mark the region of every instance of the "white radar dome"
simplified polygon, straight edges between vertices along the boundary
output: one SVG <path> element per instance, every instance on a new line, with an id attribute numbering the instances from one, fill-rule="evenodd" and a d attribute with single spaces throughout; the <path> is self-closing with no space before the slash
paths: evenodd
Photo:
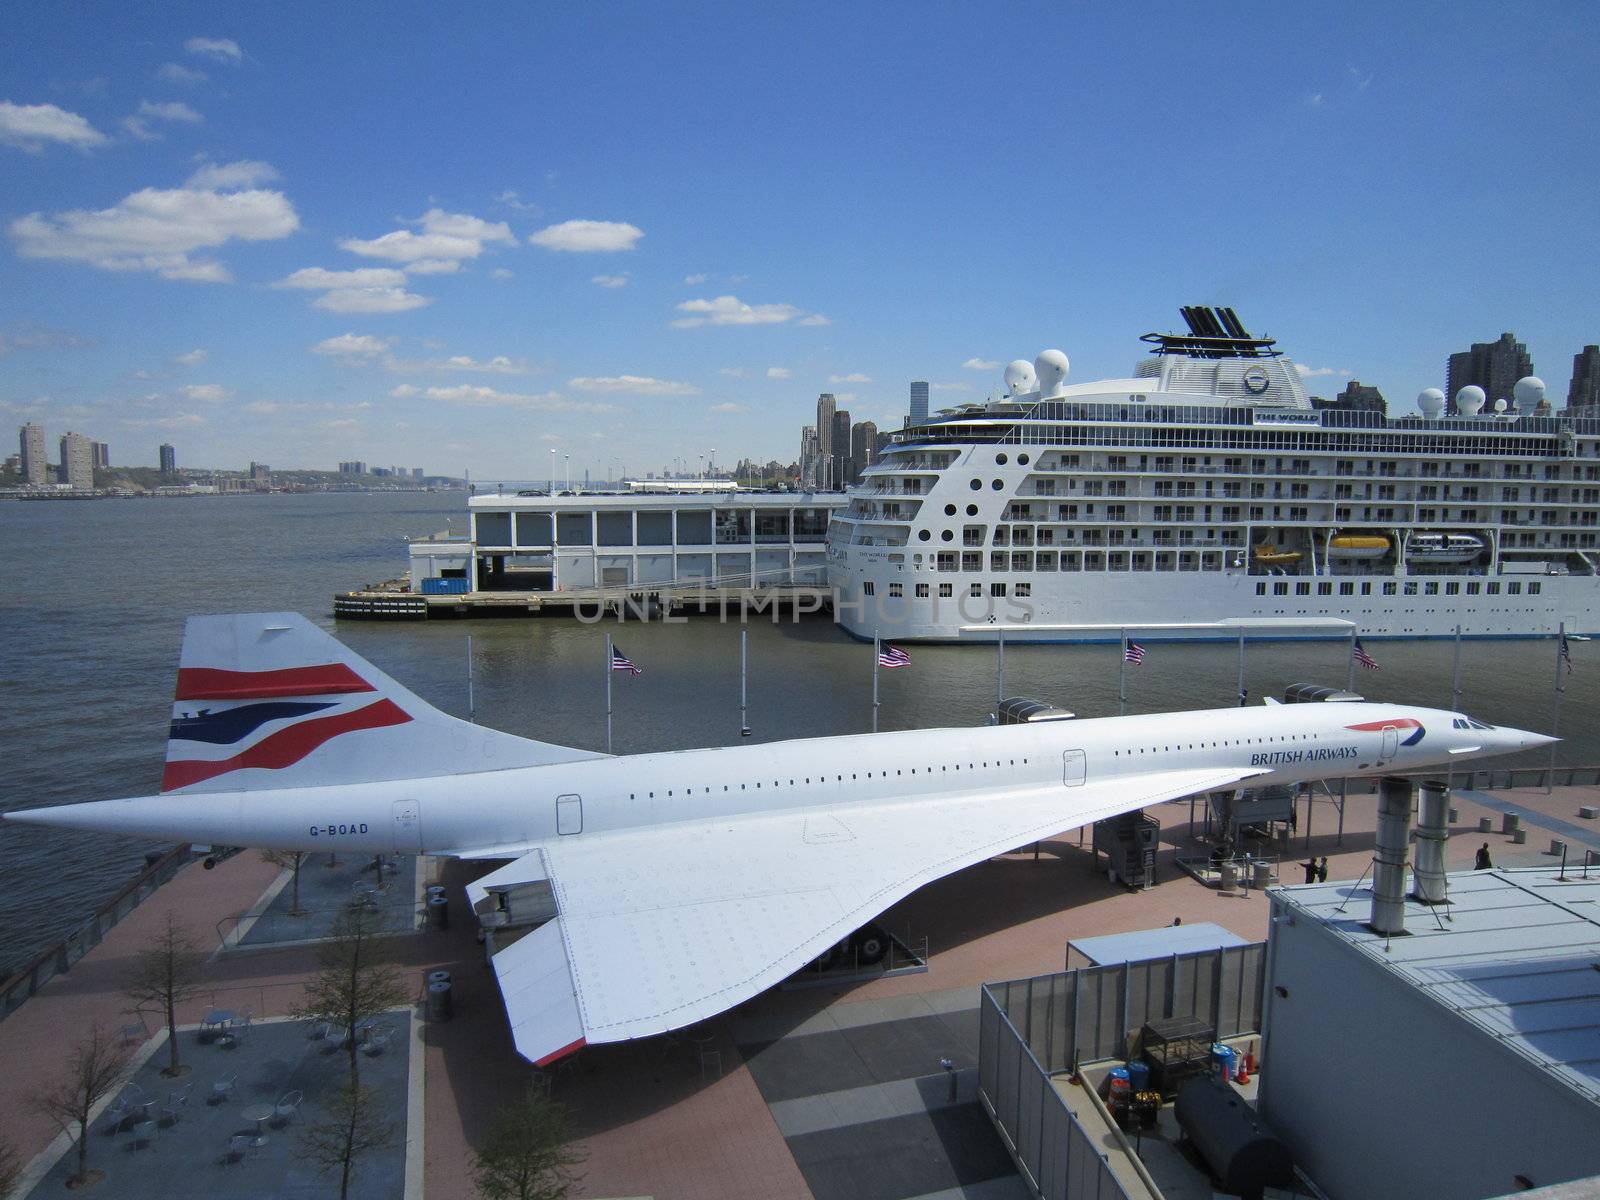
<path id="1" fill-rule="evenodd" d="M 1034 369 L 1038 382 L 1041 398 L 1047 398 L 1061 395 L 1062 386 L 1070 369 L 1070 362 L 1067 355 L 1058 349 L 1048 349 L 1036 357 L 1034 364 Z"/>
<path id="2" fill-rule="evenodd" d="M 1009 392 L 1013 395 L 1020 395 L 1036 390 L 1038 380 L 1033 365 L 1025 360 L 1019 359 L 1011 362 L 1005 369 L 1004 380 Z"/>
<path id="3" fill-rule="evenodd" d="M 1498 414 L 1502 414 L 1506 412 L 1508 408 L 1508 403 L 1503 397 L 1494 401 L 1492 407 L 1494 412 Z"/>
<path id="4" fill-rule="evenodd" d="M 1417 406 L 1426 418 L 1430 420 L 1436 419 L 1443 411 L 1445 404 L 1445 397 L 1443 391 L 1437 388 L 1428 388 L 1421 391 L 1417 398 Z"/>
<path id="5" fill-rule="evenodd" d="M 1455 396 L 1455 405 L 1457 413 L 1476 413 L 1482 410 L 1486 397 L 1484 390 L 1476 385 L 1468 385 L 1458 390 Z"/>
<path id="6" fill-rule="evenodd" d="M 1543 381 L 1536 376 L 1529 376 L 1518 380 L 1514 386 L 1513 393 L 1518 409 L 1524 413 L 1529 413 L 1545 400 L 1546 387 Z"/>

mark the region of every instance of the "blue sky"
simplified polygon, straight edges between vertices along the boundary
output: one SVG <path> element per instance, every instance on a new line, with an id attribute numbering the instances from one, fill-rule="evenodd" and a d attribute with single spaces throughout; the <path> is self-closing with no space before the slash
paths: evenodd
<path id="1" fill-rule="evenodd" d="M 1005 361 L 1061 346 L 1078 380 L 1129 372 L 1144 331 L 1175 326 L 1181 303 L 1228 303 L 1313 372 L 1312 390 L 1332 395 L 1349 374 L 1382 387 L 1396 411 L 1442 380 L 1445 355 L 1510 328 L 1526 341 L 1553 397 L 1564 398 L 1574 352 L 1600 338 L 1595 266 L 1600 164 L 1593 152 L 1600 37 L 1589 5 L 721 5 L 65 6 L 31 2 L 9 5 L 0 74 L 0 415 L 108 440 L 115 464 L 153 464 L 160 441 L 173 441 L 182 464 L 331 467 L 345 457 L 491 478 L 544 476 L 551 447 L 598 474 L 748 454 L 792 460 L 819 391 L 834 391 L 858 418 L 898 421 L 911 378 L 933 381 L 935 404 L 982 398 Z"/>

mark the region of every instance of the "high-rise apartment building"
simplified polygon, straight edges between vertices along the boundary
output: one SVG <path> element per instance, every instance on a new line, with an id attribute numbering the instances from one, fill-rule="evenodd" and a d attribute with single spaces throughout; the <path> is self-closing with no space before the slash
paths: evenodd
<path id="1" fill-rule="evenodd" d="M 99 441 L 92 441 L 93 467 L 98 470 L 105 470 L 110 468 L 108 443 Z"/>
<path id="2" fill-rule="evenodd" d="M 851 418 L 848 410 L 838 408 L 833 416 L 831 444 L 832 454 L 831 460 L 832 464 L 830 485 L 831 490 L 842 490 L 849 484 L 851 477 Z"/>
<path id="3" fill-rule="evenodd" d="M 69 488 L 88 490 L 94 487 L 94 459 L 93 442 L 88 438 L 70 431 L 60 439 L 60 467 L 57 481 L 65 483 Z"/>
<path id="4" fill-rule="evenodd" d="M 850 483 L 859 483 L 863 473 L 875 460 L 877 431 L 876 423 L 869 420 L 854 424 L 851 428 L 851 462 Z"/>
<path id="5" fill-rule="evenodd" d="M 20 428 L 20 466 L 23 482 L 28 485 L 43 486 L 48 483 L 47 458 L 45 448 L 45 433 L 40 425 L 30 422 Z"/>
<path id="6" fill-rule="evenodd" d="M 362 460 L 340 461 L 338 467 L 338 473 L 348 475 L 363 475 L 367 473 L 367 464 Z"/>
<path id="7" fill-rule="evenodd" d="M 1513 333 L 1505 332 L 1493 343 L 1474 343 L 1470 350 L 1451 354 L 1448 359 L 1446 385 L 1447 413 L 1455 413 L 1455 396 L 1462 387 L 1476 385 L 1482 388 L 1489 403 L 1501 399 L 1512 400 L 1515 381 L 1533 373 L 1533 365 L 1525 345 L 1517 341 Z"/>
<path id="8" fill-rule="evenodd" d="M 818 490 L 828 490 L 837 486 L 833 465 L 835 451 L 833 433 L 837 406 L 834 394 L 823 393 L 818 398 L 816 428 L 818 440 L 819 470 L 817 484 Z"/>
<path id="9" fill-rule="evenodd" d="M 1568 408 L 1600 406 L 1600 346 L 1588 345 L 1574 357 L 1573 371 L 1567 399 Z"/>
<path id="10" fill-rule="evenodd" d="M 176 465 L 175 448 L 170 444 L 162 444 L 159 449 L 160 472 L 164 475 L 172 475 L 176 473 Z"/>
<path id="11" fill-rule="evenodd" d="M 819 481 L 820 450 L 817 429 L 813 426 L 807 425 L 802 428 L 800 452 L 798 467 L 801 486 L 807 490 L 815 490 L 820 486 Z"/>
<path id="12" fill-rule="evenodd" d="M 929 394 L 930 386 L 927 381 L 912 381 L 910 385 L 910 399 L 908 425 L 913 426 L 926 424 L 929 413 Z"/>

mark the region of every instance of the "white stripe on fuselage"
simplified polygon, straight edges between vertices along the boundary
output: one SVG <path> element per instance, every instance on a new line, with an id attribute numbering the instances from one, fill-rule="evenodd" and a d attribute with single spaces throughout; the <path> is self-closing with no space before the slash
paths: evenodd
<path id="1" fill-rule="evenodd" d="M 1453 730 L 1454 713 L 1389 704 L 1333 703 L 1235 708 L 1007 726 L 858 735 L 576 761 L 543 766 L 352 785 L 162 796 L 53 808 L 52 823 L 219 844 L 383 853 L 417 846 L 396 846 L 394 804 L 415 801 L 420 811 L 421 850 L 432 853 L 469 853 L 492 848 L 512 854 L 535 843 L 682 821 L 729 819 L 795 808 L 828 810 L 859 803 L 915 800 L 979 791 L 1059 785 L 1068 799 L 1064 754 L 1081 750 L 1088 781 L 1183 769 L 1260 770 L 1250 786 L 1414 768 L 1516 749 L 1521 741 L 1496 744 L 1496 732 Z M 1383 732 L 1350 730 L 1349 725 L 1419 720 L 1426 732 L 1416 746 L 1398 746 L 1416 731 L 1408 724 L 1397 729 L 1393 757 L 1382 758 Z M 562 797 L 581 798 L 581 833 L 562 834 L 557 831 L 557 801 Z M 379 731 L 346 733 L 347 738 L 391 736 Z M 1452 756 L 1448 751 L 1471 744 L 1480 749 Z M 567 817 L 578 815 L 569 798 Z"/>

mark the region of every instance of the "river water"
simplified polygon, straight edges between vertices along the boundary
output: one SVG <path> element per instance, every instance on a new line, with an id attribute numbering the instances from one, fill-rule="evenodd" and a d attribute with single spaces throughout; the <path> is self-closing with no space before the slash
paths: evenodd
<path id="1" fill-rule="evenodd" d="M 0 709 L 0 809 L 154 793 L 158 788 L 183 619 L 192 613 L 299 610 L 332 631 L 331 595 L 403 572 L 406 537 L 466 524 L 461 493 L 332 494 L 0 504 L 0 561 L 7 567 L 0 597 L 0 674 L 8 699 Z M 468 715 L 467 654 L 470 634 L 475 719 L 512 733 L 599 750 L 605 746 L 603 638 L 608 631 L 644 674 L 613 676 L 614 748 L 619 754 L 739 742 L 739 623 L 697 616 L 680 623 L 585 624 L 567 618 L 338 624 L 338 636 L 405 685 L 454 716 Z M 872 721 L 872 654 L 821 616 L 775 622 L 767 614 L 749 623 L 748 720 L 755 741 L 867 731 Z M 149 845 L 120 838 L 0 825 L 0 974 L 68 931 L 139 869 Z M 997 655 L 992 647 L 910 646 L 911 668 L 881 672 L 879 721 L 884 730 L 982 723 L 995 708 Z M 1492 723 L 1550 730 L 1556 655 L 1549 641 L 1501 640 L 1463 643 L 1461 707 Z M 1153 712 L 1236 703 L 1237 648 L 1228 644 L 1149 643 L 1145 663 L 1127 670 L 1128 712 Z M 1008 646 L 1005 690 L 1046 699 L 1086 716 L 1112 715 L 1118 708 L 1117 646 Z M 1381 670 L 1359 670 L 1356 689 L 1375 699 L 1449 706 L 1452 643 L 1368 641 Z M 1247 687 L 1253 701 L 1298 681 L 1345 685 L 1347 644 L 1262 642 L 1247 648 Z M 1576 643 L 1562 704 L 1560 763 L 1600 763 L 1600 643 Z M 1084 614 L 1084 621 L 1114 621 L 1114 614 Z"/>

